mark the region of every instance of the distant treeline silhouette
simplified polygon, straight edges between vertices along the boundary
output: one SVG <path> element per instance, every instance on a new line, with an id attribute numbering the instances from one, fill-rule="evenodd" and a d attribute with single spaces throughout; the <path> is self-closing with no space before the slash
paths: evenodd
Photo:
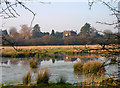
<path id="1" fill-rule="evenodd" d="M 59 32 L 55 32 L 53 29 L 51 33 L 47 32 L 42 32 L 40 31 L 40 27 L 37 23 L 33 28 L 26 26 L 28 25 L 22 25 L 21 28 L 20 32 L 17 32 L 17 29 L 13 27 L 12 29 L 11 27 L 8 34 L 7 30 L 3 30 L 1 35 L 3 39 L 2 40 L 2 45 L 6 45 L 8 46 L 12 45 L 10 43 L 14 44 L 16 46 L 30 46 L 47 45 L 86 45 L 86 44 L 90 45 L 97 44 L 104 45 L 113 44 L 117 44 L 118 42 L 118 41 L 115 35 L 113 35 L 113 34 L 110 30 L 106 30 L 101 34 L 93 27 L 88 23 L 86 23 L 80 30 L 80 32 L 78 34 L 74 31 L 70 30 L 70 31 Z"/>

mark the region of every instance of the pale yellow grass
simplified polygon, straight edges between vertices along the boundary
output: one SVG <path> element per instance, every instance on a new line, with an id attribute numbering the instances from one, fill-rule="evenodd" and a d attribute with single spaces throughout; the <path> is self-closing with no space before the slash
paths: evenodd
<path id="1" fill-rule="evenodd" d="M 17 49 L 51 49 L 64 48 L 71 48 L 69 49 L 76 48 L 85 48 L 85 45 L 65 45 L 61 46 L 16 46 Z M 101 48 L 101 46 L 97 45 L 86 45 L 86 47 L 92 48 L 96 49 L 94 48 Z M 2 49 L 13 49 L 13 47 L 9 46 L 2 46 Z"/>

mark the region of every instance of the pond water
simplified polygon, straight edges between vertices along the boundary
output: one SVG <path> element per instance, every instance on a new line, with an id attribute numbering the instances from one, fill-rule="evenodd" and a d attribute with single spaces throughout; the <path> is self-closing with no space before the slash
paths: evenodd
<path id="1" fill-rule="evenodd" d="M 84 76 L 83 75 L 79 75 L 79 77 L 80 78 L 76 79 L 76 73 L 75 75 L 73 67 L 74 63 L 76 63 L 77 60 L 82 60 L 80 61 L 85 62 L 89 60 L 95 60 L 97 59 L 103 62 L 105 61 L 105 58 L 100 56 L 96 57 L 97 56 L 93 57 L 95 56 L 90 57 L 89 55 L 89 57 L 85 56 L 81 57 L 77 56 L 68 56 L 64 55 L 66 56 L 59 56 L 59 57 L 55 59 L 49 58 L 51 59 L 47 58 L 48 59 L 44 60 L 39 59 L 38 61 L 39 65 L 38 63 L 38 67 L 37 69 L 33 69 L 31 70 L 32 72 L 32 77 L 33 83 L 36 78 L 35 78 L 37 74 L 40 70 L 41 68 L 46 69 L 44 68 L 48 68 L 50 73 L 51 73 L 51 76 L 49 81 L 57 82 L 55 81 L 59 78 L 58 77 L 62 75 L 63 76 L 66 78 L 67 82 L 72 83 L 77 83 L 77 79 L 80 83 L 81 82 L 86 79 L 82 77 Z M 0 69 L 2 69 L 2 83 L 6 84 L 11 83 L 11 84 L 14 83 L 12 84 L 18 83 L 22 83 L 22 79 L 26 74 L 27 72 L 30 68 L 29 61 L 32 59 L 20 58 L 7 58 L 5 59 L 4 57 L 3 62 L 8 61 L 6 62 L 11 62 L 6 64 L 7 65 L 0 66 Z M 109 65 L 105 67 L 107 75 L 108 74 L 113 75 L 113 74 L 118 72 L 118 66 L 117 64 L 111 65 Z M 111 61 L 106 62 L 108 63 Z M 106 75 L 105 75 L 106 77 L 108 76 Z"/>

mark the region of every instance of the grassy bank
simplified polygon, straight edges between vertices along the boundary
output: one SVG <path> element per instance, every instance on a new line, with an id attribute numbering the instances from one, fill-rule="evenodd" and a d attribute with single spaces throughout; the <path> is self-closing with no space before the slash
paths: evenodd
<path id="1" fill-rule="evenodd" d="M 72 84 L 68 83 L 62 84 L 53 83 L 45 84 L 37 84 L 31 83 L 28 87 L 28 85 L 19 84 L 15 85 L 8 85 L 10 84 L 0 87 L 3 88 L 120 88 L 119 84 L 120 86 L 120 82 L 114 80 L 110 78 L 108 79 L 101 80 L 103 81 L 99 83 L 98 82 L 94 83 L 96 82 L 91 83 L 87 82 L 83 82 L 79 83 L 79 85 L 76 83 Z"/>
<path id="2" fill-rule="evenodd" d="M 88 46 L 82 45 L 76 45 L 74 46 L 18 46 L 16 47 L 17 51 L 11 47 L 6 46 L 2 47 L 2 57 L 11 57 L 15 58 L 26 57 L 33 57 L 37 54 L 39 54 L 41 58 L 46 57 L 51 57 L 53 58 L 57 56 L 57 55 L 62 53 L 70 55 L 74 55 L 87 54 L 119 54 L 120 50 L 117 46 L 115 47 L 109 46 L 105 48 L 107 49 L 101 49 L 101 46 L 97 45 L 86 45 Z"/>

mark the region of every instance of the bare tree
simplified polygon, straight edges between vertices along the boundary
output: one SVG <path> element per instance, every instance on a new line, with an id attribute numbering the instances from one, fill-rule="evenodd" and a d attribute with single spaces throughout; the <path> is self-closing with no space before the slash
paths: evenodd
<path id="1" fill-rule="evenodd" d="M 35 16 L 37 14 L 33 13 L 35 12 L 33 11 L 25 5 L 22 1 L 18 0 L 13 0 L 15 1 L 11 2 L 8 0 L 3 0 L 0 4 L 1 4 L 1 8 L 0 15 L 5 19 L 12 18 L 16 18 L 21 15 L 19 13 L 16 9 L 16 7 L 21 6 L 21 8 L 28 10 L 29 12 L 33 14 L 33 18 L 32 18 L 30 26 L 32 26 L 33 20 L 34 22 Z"/>
<path id="2" fill-rule="evenodd" d="M 107 22 L 101 22 L 97 21 L 96 23 L 104 24 L 107 25 L 111 25 L 109 26 L 114 25 L 115 27 L 113 28 L 118 28 L 118 33 L 113 33 L 115 34 L 111 33 L 111 35 L 115 35 L 118 39 L 118 46 L 120 43 L 120 2 L 119 2 L 116 0 L 107 1 L 103 0 L 88 0 L 88 4 L 90 8 L 91 9 L 94 4 L 94 3 L 99 2 L 106 6 L 106 8 L 107 6 L 109 10 L 110 9 L 112 13 L 112 15 L 116 17 L 116 22 L 109 23 Z M 118 7 L 116 7 L 110 4 L 110 2 L 113 3 L 118 3 Z M 104 31 L 104 33 L 105 33 L 105 32 Z M 108 34 L 108 33 L 107 32 L 107 34 Z"/>
<path id="3" fill-rule="evenodd" d="M 116 7 L 111 5 L 110 2 L 110 1 L 106 2 L 104 1 L 106 0 L 88 0 L 88 4 L 90 8 L 91 9 L 94 3 L 99 2 L 100 2 L 104 5 L 108 7 L 108 10 L 109 8 L 112 12 L 112 15 L 116 17 L 117 21 L 116 19 L 116 22 L 111 23 L 105 22 L 99 22 L 99 21 L 95 23 L 105 24 L 106 25 L 111 25 L 109 26 L 114 25 L 115 25 L 115 28 L 118 28 L 118 33 L 112 34 L 114 33 L 111 33 L 103 32 L 110 35 L 115 35 L 118 39 L 118 47 L 120 44 L 120 0 L 119 3 L 118 0 L 111 0 L 112 3 L 113 2 L 117 3 L 118 2 L 118 7 L 117 9 Z M 120 58 L 118 55 L 118 60 L 119 58 L 118 63 L 118 80 L 120 80 L 120 71 L 119 73 L 120 67 L 120 60 L 119 62 Z M 108 58 L 102 65 L 98 70 L 99 72 L 99 70 L 102 66 L 106 66 L 110 64 L 105 65 L 107 64 L 105 63 L 109 60 L 111 60 L 111 58 Z M 119 46 L 118 48 L 120 48 Z M 107 75 L 109 75 L 108 73 Z"/>

